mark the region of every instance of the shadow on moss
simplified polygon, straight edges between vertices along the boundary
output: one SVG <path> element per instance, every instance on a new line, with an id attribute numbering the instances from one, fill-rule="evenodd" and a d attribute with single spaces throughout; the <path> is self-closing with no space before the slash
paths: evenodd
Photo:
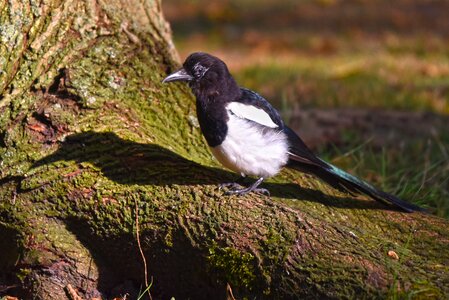
<path id="1" fill-rule="evenodd" d="M 229 182 L 236 178 L 235 174 L 221 169 L 200 165 L 156 144 L 144 144 L 122 139 L 112 132 L 96 132 L 90 131 L 69 136 L 61 144 L 58 150 L 52 154 L 34 163 L 33 168 L 62 161 L 75 161 L 79 163 L 89 163 L 100 169 L 104 176 L 120 184 L 126 184 L 157 185 L 161 186 L 174 184 L 181 185 L 217 185 L 224 182 Z M 307 201 L 316 202 L 335 207 L 361 209 L 395 209 L 373 201 L 362 201 L 349 197 L 339 197 L 326 194 L 321 191 L 302 187 L 293 183 L 277 183 L 267 182 L 263 185 L 270 191 L 272 196 L 289 199 L 299 199 Z"/>
<path id="2" fill-rule="evenodd" d="M 173 235 L 173 244 L 168 248 L 161 236 L 147 231 L 142 236 L 143 248 L 145 252 L 150 276 L 154 282 L 151 291 L 155 299 L 169 299 L 173 297 L 177 299 L 189 298 L 194 299 L 224 299 L 225 285 L 213 274 L 206 273 L 207 260 L 204 253 L 193 246 L 181 230 L 174 230 Z M 117 299 L 128 293 L 129 299 L 137 299 L 143 289 L 142 285 L 144 268 L 135 238 L 135 233 L 128 233 L 122 232 L 112 237 L 102 237 L 94 233 L 88 223 L 75 217 L 71 217 L 65 220 L 69 230 L 88 248 L 99 271 L 98 281 L 95 289 L 101 292 L 105 299 Z M 197 290 L 198 286 L 202 287 Z"/>

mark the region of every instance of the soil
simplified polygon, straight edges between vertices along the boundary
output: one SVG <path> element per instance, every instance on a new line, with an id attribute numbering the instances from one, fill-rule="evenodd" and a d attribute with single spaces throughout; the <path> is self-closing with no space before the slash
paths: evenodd
<path id="1" fill-rule="evenodd" d="M 384 146 L 393 147 L 400 146 L 404 141 L 428 139 L 434 137 L 443 132 L 445 128 L 449 128 L 449 116 L 445 116 L 433 113 L 411 112 L 386 111 L 367 109 L 311 109 L 301 110 L 297 109 L 292 112 L 289 124 L 291 128 L 297 132 L 311 148 L 315 148 L 331 144 L 338 145 L 347 144 L 348 134 L 355 134 L 360 140 L 369 140 L 371 146 L 380 148 Z"/>

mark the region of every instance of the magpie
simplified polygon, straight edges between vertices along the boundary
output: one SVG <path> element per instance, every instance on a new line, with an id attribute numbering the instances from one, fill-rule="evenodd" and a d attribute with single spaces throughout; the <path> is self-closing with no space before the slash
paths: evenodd
<path id="1" fill-rule="evenodd" d="M 201 130 L 215 158 L 225 167 L 239 174 L 244 177 L 248 175 L 258 178 L 254 183 L 247 187 L 243 187 L 236 183 L 221 185 L 230 187 L 227 194 L 243 195 L 252 192 L 268 193 L 267 189 L 258 188 L 264 179 L 275 175 L 284 167 L 294 169 L 317 177 L 334 188 L 352 194 L 364 194 L 378 201 L 391 204 L 407 212 L 423 210 L 421 208 L 380 190 L 360 179 L 324 161 L 314 154 L 294 131 L 284 124 L 278 111 L 265 99 L 254 91 L 238 86 L 224 62 L 215 56 L 202 52 L 195 52 L 188 56 L 184 63 L 182 68 L 166 77 L 162 82 L 186 81 L 196 98 L 197 116 Z"/>

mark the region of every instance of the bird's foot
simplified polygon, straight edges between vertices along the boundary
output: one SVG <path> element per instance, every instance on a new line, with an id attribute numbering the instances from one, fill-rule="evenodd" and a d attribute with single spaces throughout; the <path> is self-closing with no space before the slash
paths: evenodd
<path id="1" fill-rule="evenodd" d="M 226 189 L 224 188 L 228 189 L 232 189 L 236 190 L 243 187 L 242 185 L 236 182 L 230 182 L 226 183 L 223 183 L 219 185 L 219 190 Z"/>
<path id="2" fill-rule="evenodd" d="M 237 188 L 231 189 L 225 192 L 225 195 L 239 195 L 239 196 L 247 194 L 251 192 L 253 192 L 263 194 L 269 196 L 270 194 L 268 190 L 264 188 L 258 188 L 258 187 L 262 182 L 265 179 L 261 177 L 255 182 L 250 186 L 245 188 Z"/>
<path id="3" fill-rule="evenodd" d="M 263 188 L 257 188 L 251 189 L 251 187 L 247 187 L 249 188 L 237 189 L 235 189 L 229 190 L 225 192 L 225 195 L 235 195 L 242 196 L 252 192 L 265 195 L 270 197 L 270 193 L 267 189 Z"/>

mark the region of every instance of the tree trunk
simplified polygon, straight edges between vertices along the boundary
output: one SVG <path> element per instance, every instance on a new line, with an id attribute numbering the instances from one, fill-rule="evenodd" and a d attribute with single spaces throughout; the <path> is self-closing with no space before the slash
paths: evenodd
<path id="1" fill-rule="evenodd" d="M 193 98 L 184 85 L 161 85 L 162 78 L 179 64 L 168 27 L 161 13 L 160 2 L 153 0 L 130 1 L 52 0 L 34 1 L 0 0 L 0 256 L 0 294 L 19 295 L 24 298 L 51 299 L 73 298 L 75 293 L 87 299 L 95 297 L 110 298 L 128 293 L 131 299 L 136 297 L 144 280 L 144 267 L 136 236 L 138 231 L 149 274 L 153 281 L 151 291 L 157 299 L 225 299 L 227 282 L 237 298 L 278 299 L 301 298 L 371 298 L 406 294 L 440 298 L 449 296 L 449 226 L 446 220 L 419 213 L 406 214 L 364 198 L 354 198 L 336 191 L 307 176 L 287 171 L 265 184 L 273 196 L 224 197 L 216 184 L 232 180 L 235 176 L 217 166 L 207 149 L 199 131 Z"/>

